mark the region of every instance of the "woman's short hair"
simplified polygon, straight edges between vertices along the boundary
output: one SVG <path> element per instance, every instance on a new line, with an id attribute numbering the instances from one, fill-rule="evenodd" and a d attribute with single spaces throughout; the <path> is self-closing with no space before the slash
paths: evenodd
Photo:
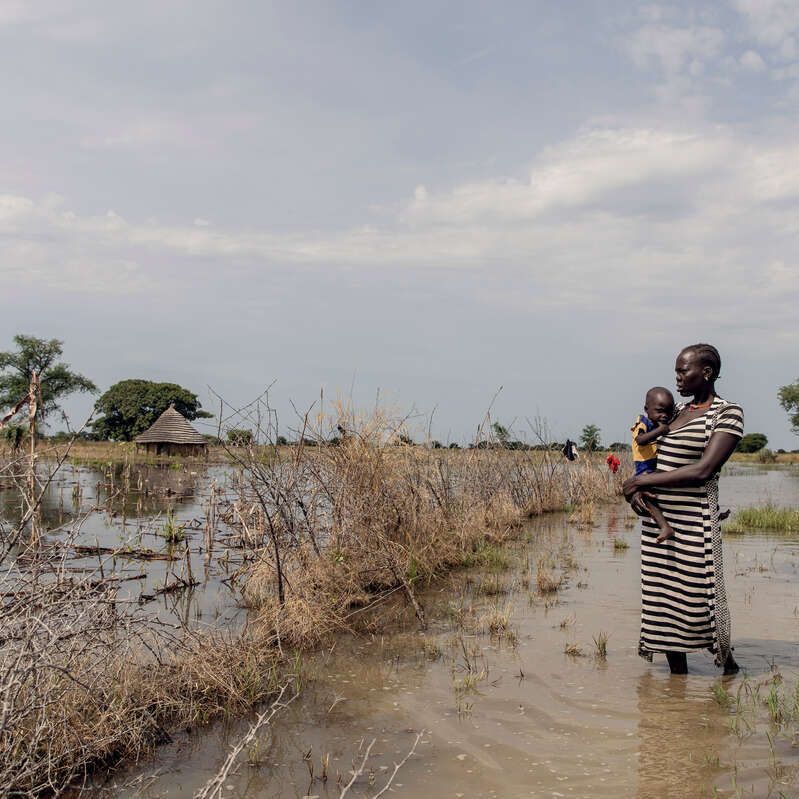
<path id="1" fill-rule="evenodd" d="M 690 351 L 694 352 L 704 366 L 710 367 L 712 371 L 712 375 L 711 379 L 715 380 L 720 377 L 721 363 L 721 358 L 719 352 L 714 346 L 704 343 L 698 343 L 684 348 L 682 352 Z"/>

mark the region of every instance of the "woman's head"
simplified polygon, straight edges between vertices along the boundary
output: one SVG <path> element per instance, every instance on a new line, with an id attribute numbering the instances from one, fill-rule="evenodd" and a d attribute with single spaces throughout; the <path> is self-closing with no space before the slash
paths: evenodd
<path id="1" fill-rule="evenodd" d="M 675 366 L 678 392 L 683 396 L 694 396 L 708 384 L 712 388 L 716 379 L 720 376 L 721 360 L 718 350 L 710 344 L 699 343 L 685 347 L 678 356 Z"/>

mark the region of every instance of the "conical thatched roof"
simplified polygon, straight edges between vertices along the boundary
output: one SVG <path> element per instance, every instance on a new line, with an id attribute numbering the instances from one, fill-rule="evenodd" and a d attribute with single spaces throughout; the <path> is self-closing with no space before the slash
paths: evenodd
<path id="1" fill-rule="evenodd" d="M 150 428 L 134 439 L 138 443 L 162 443 L 185 444 L 199 444 L 203 445 L 207 443 L 201 434 L 192 427 L 182 414 L 175 410 L 174 406 L 170 405 L 159 417 Z"/>

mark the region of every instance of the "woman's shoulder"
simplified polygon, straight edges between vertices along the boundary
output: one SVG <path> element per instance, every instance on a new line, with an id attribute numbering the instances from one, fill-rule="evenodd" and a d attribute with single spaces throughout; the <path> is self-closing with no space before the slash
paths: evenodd
<path id="1" fill-rule="evenodd" d="M 743 408 L 739 403 L 733 402 L 720 397 L 717 397 L 713 404 L 713 406 L 718 408 L 722 414 L 743 414 Z"/>
<path id="2" fill-rule="evenodd" d="M 715 430 L 720 431 L 729 432 L 735 435 L 742 435 L 744 426 L 744 415 L 742 406 L 740 404 L 719 398 L 717 398 L 718 403 L 717 420 L 715 426 Z"/>

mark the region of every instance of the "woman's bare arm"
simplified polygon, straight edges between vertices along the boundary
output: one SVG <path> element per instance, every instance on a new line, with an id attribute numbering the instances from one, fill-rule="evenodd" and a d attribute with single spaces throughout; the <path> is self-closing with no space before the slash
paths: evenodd
<path id="1" fill-rule="evenodd" d="M 635 494 L 646 489 L 701 485 L 718 472 L 733 452 L 739 440 L 737 436 L 727 432 L 717 431 L 711 437 L 701 458 L 694 463 L 669 471 L 647 473 L 630 478 L 624 482 L 623 487 L 625 497 L 629 503 Z"/>

